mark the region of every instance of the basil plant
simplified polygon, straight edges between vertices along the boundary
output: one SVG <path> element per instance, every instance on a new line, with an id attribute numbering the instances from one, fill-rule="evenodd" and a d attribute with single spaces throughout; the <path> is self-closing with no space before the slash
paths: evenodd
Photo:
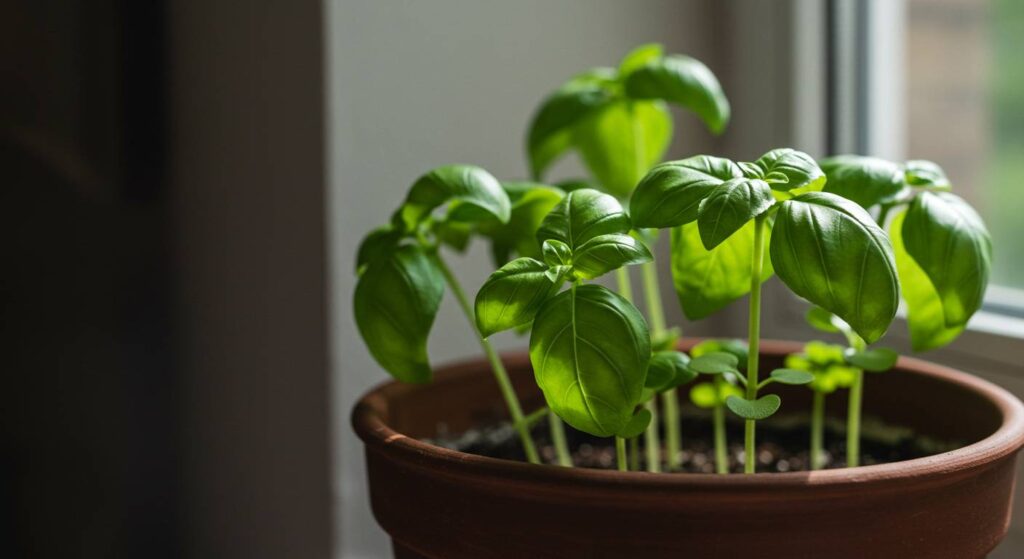
<path id="1" fill-rule="evenodd" d="M 657 165 L 640 181 L 629 202 L 635 227 L 673 229 L 672 248 L 673 269 L 683 310 L 692 317 L 706 316 L 745 294 L 750 294 L 747 367 L 744 375 L 739 375 L 737 356 L 726 352 L 713 352 L 691 360 L 690 367 L 699 373 L 728 373 L 742 385 L 744 396 L 728 396 L 724 402 L 731 411 L 745 420 L 744 472 L 753 473 L 756 421 L 772 416 L 782 403 L 776 394 L 759 395 L 769 383 L 804 384 L 814 381 L 810 373 L 795 369 L 779 369 L 762 379 L 759 373 L 760 285 L 774 273 L 796 294 L 842 319 L 859 339 L 871 344 L 884 335 L 895 315 L 899 301 L 899 285 L 893 248 L 886 234 L 863 208 L 837 194 L 822 192 L 827 177 L 810 156 L 787 147 L 770 151 L 753 162 L 738 162 L 711 156 L 698 156 Z"/>
<path id="2" fill-rule="evenodd" d="M 438 250 L 443 245 L 460 252 L 464 250 L 473 236 L 489 238 L 495 255 L 533 254 L 530 244 L 520 242 L 524 234 L 531 236 L 543 217 L 563 196 L 557 188 L 531 183 L 501 183 L 484 169 L 467 165 L 450 165 L 434 169 L 417 179 L 389 223 L 371 232 L 361 243 L 357 257 L 358 280 L 354 295 L 354 310 L 357 327 L 370 353 L 380 365 L 398 380 L 413 383 L 430 382 L 432 374 L 427 351 L 427 343 L 446 285 L 456 298 L 489 360 L 528 460 L 533 463 L 540 462 L 527 420 L 502 363 L 492 346 L 476 331 L 472 308 L 461 285 Z"/>
<path id="3" fill-rule="evenodd" d="M 666 54 L 660 44 L 647 44 L 636 48 L 625 56 L 616 68 L 606 67 L 594 68 L 573 77 L 543 100 L 533 117 L 527 136 L 527 151 L 531 173 L 536 180 L 542 178 L 553 164 L 572 151 L 579 156 L 590 175 L 590 181 L 570 181 L 574 185 L 585 183 L 612 195 L 622 201 L 628 198 L 642 176 L 654 165 L 661 161 L 672 139 L 673 123 L 669 105 L 686 109 L 702 120 L 710 132 L 720 135 L 730 119 L 730 105 L 715 75 L 700 61 L 684 55 Z M 655 264 L 651 261 L 642 264 L 643 290 L 652 337 L 656 346 L 672 349 L 679 336 L 679 331 L 666 328 Z M 656 392 L 661 396 L 666 439 L 667 460 L 670 470 L 681 466 L 678 397 L 675 386 L 667 386 Z M 645 401 L 645 406 L 656 419 L 644 435 L 647 452 L 647 470 L 660 471 L 660 447 L 655 398 Z M 628 270 L 620 267 L 615 273 L 619 293 L 630 302 L 634 298 Z M 634 231 L 652 246 L 657 236 L 645 231 Z"/>

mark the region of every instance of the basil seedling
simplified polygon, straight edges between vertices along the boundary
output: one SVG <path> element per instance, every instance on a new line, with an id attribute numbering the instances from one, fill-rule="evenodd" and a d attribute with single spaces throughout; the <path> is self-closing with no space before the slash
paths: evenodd
<path id="1" fill-rule="evenodd" d="M 432 170 L 421 177 L 412 185 L 404 202 L 394 214 L 390 224 L 371 232 L 362 242 L 357 254 L 357 284 L 354 295 L 354 310 L 357 327 L 371 354 L 380 365 L 397 379 L 405 382 L 422 383 L 430 381 L 432 376 L 427 350 L 427 341 L 447 283 L 473 327 L 474 332 L 489 360 L 528 460 L 539 464 L 539 458 L 520 404 L 500 358 L 486 339 L 476 331 L 472 308 L 460 284 L 440 255 L 439 245 L 444 244 L 459 250 L 464 249 L 475 232 L 487 230 L 498 239 L 505 228 L 516 224 L 509 196 L 496 179 L 482 168 L 465 165 L 449 165 Z"/>
<path id="2" fill-rule="evenodd" d="M 743 397 L 743 392 L 737 385 L 744 369 L 747 358 L 746 344 L 738 340 L 708 340 L 695 345 L 690 352 L 693 359 L 701 359 L 704 355 L 728 353 L 735 357 L 735 367 L 739 370 L 734 374 L 730 374 L 728 370 L 724 374 L 712 372 L 712 380 L 695 385 L 690 392 L 690 400 L 700 408 L 712 410 L 713 434 L 716 473 L 727 474 L 729 470 L 729 463 L 725 417 L 725 403 L 729 396 Z M 733 364 L 730 360 L 728 369 L 732 368 Z M 697 367 L 702 367 L 699 361 Z"/>
<path id="3" fill-rule="evenodd" d="M 673 271 L 686 275 L 689 264 L 702 261 L 705 269 L 701 280 L 675 278 L 682 306 L 689 316 L 709 314 L 748 292 L 750 297 L 746 378 L 733 371 L 744 386 L 745 397 L 727 397 L 725 406 L 745 420 L 745 473 L 755 472 L 755 422 L 773 415 L 781 403 L 777 395 L 759 396 L 759 390 L 771 382 L 792 383 L 810 382 L 810 377 L 778 371 L 762 381 L 759 376 L 760 285 L 773 271 L 795 293 L 844 319 L 863 338 L 872 343 L 883 335 L 895 315 L 898 303 L 898 284 L 892 247 L 886 235 L 862 208 L 838 195 L 821 192 L 827 178 L 811 156 L 786 148 L 769 151 L 754 162 L 736 163 L 724 158 L 698 156 L 655 166 L 638 184 L 629 203 L 636 227 L 677 228 L 673 233 Z M 734 284 L 737 276 L 749 283 L 746 287 Z M 692 251 L 698 240 L 704 253 Z M 717 278 L 729 278 L 724 287 Z M 735 255 L 750 256 L 741 261 Z"/>
<path id="4" fill-rule="evenodd" d="M 631 222 L 616 199 L 592 189 L 570 191 L 542 221 L 536 236 L 544 260 L 526 257 L 516 258 L 492 274 L 477 293 L 475 304 L 477 326 L 484 336 L 531 322 L 530 356 L 537 382 L 551 411 L 576 429 L 601 437 L 615 437 L 619 469 L 626 469 L 625 440 L 644 432 L 651 420 L 650 411 L 636 409 L 642 402 L 652 353 L 649 329 L 641 313 L 625 298 L 589 280 L 626 265 L 642 263 L 652 258 L 647 248 L 630 234 Z M 666 369 L 674 368 L 674 363 L 664 363 Z M 570 288 L 561 290 L 566 282 Z"/>

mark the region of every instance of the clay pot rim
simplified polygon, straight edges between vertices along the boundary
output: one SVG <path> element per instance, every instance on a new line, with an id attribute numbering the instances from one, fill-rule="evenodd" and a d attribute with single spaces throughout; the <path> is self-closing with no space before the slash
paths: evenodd
<path id="1" fill-rule="evenodd" d="M 955 450 L 926 457 L 885 464 L 815 471 L 721 475 L 717 474 L 628 472 L 583 468 L 568 468 L 551 465 L 538 465 L 471 454 L 435 446 L 397 432 L 384 422 L 387 411 L 386 394 L 404 390 L 414 390 L 415 386 L 389 381 L 375 386 L 358 401 L 352 413 L 352 425 L 366 446 L 417 462 L 430 462 L 451 475 L 492 476 L 554 484 L 627 485 L 637 490 L 670 491 L 676 489 L 740 489 L 770 486 L 774 488 L 817 486 L 843 486 L 873 482 L 920 482 L 935 478 L 958 477 L 954 474 L 983 467 L 1019 450 L 1024 444 L 1024 404 L 1006 390 L 978 377 L 944 366 L 914 358 L 900 357 L 896 367 L 906 373 L 936 377 L 978 394 L 994 405 L 1002 415 L 1002 423 L 996 431 L 979 441 Z M 483 358 L 449 364 L 450 381 L 464 375 L 477 373 L 488 364 Z M 775 340 L 761 340 L 762 353 L 786 354 L 801 351 L 803 343 Z M 502 354 L 503 360 L 514 367 L 529 362 L 525 352 Z M 689 346 L 700 340 L 688 339 L 682 345 Z"/>

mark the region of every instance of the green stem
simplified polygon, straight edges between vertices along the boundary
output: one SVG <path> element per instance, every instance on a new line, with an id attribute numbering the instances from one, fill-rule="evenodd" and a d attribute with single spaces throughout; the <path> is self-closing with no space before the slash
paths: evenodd
<path id="1" fill-rule="evenodd" d="M 664 418 L 667 459 L 667 469 L 672 472 L 681 468 L 681 431 L 678 396 L 677 389 L 673 388 L 661 393 L 661 398 Z"/>
<path id="2" fill-rule="evenodd" d="M 652 399 L 644 403 L 644 407 L 651 413 L 651 419 L 645 431 L 644 439 L 645 444 L 646 471 L 658 474 L 661 470 L 660 449 L 660 442 L 658 428 L 658 412 L 656 404 L 656 399 Z"/>
<path id="3" fill-rule="evenodd" d="M 561 419 L 551 410 L 548 416 L 549 427 L 558 465 L 572 468 L 573 464 L 566 438 L 564 425 Z"/>
<path id="4" fill-rule="evenodd" d="M 616 453 L 617 469 L 620 471 L 627 471 L 627 460 L 625 442 L 625 438 L 617 436 L 615 438 Z"/>
<path id="5" fill-rule="evenodd" d="M 847 467 L 854 467 L 859 466 L 860 458 L 860 436 L 864 375 L 863 370 L 857 370 L 850 388 L 849 397 L 847 423 L 846 459 Z M 850 344 L 855 351 L 864 351 L 866 347 L 864 340 L 856 334 L 851 334 L 849 338 Z"/>
<path id="6" fill-rule="evenodd" d="M 751 274 L 751 289 L 749 307 L 748 340 L 748 352 L 746 398 L 750 400 L 756 400 L 758 387 L 759 346 L 760 328 L 761 277 L 763 272 L 764 230 L 766 214 L 755 218 L 754 241 Z M 744 472 L 748 474 L 754 473 L 756 469 L 755 420 L 745 420 L 745 449 Z"/>
<path id="7" fill-rule="evenodd" d="M 719 474 L 729 474 L 729 462 L 726 435 L 725 414 L 725 409 L 723 405 L 719 404 L 713 408 L 714 442 L 716 472 Z"/>
<path id="8" fill-rule="evenodd" d="M 823 392 L 815 391 L 813 397 L 811 422 L 810 465 L 812 470 L 820 470 L 823 466 L 824 418 L 825 395 Z"/>
<path id="9" fill-rule="evenodd" d="M 433 252 L 433 258 L 457 300 L 475 335 L 490 362 L 493 373 L 500 389 L 511 417 L 513 425 L 518 432 L 528 461 L 534 464 L 539 464 L 540 460 L 519 400 L 512 385 L 507 372 L 500 358 L 489 341 L 480 335 L 475 323 L 473 309 L 468 300 L 464 291 L 452 272 L 437 252 Z"/>
<path id="10" fill-rule="evenodd" d="M 616 279 L 619 294 L 628 301 L 632 303 L 633 301 L 633 293 L 629 273 L 627 267 L 621 267 L 616 270 Z"/>
<path id="11" fill-rule="evenodd" d="M 658 338 L 664 335 L 666 327 L 656 265 L 654 261 L 644 263 L 641 267 L 645 299 L 646 304 L 650 321 L 652 338 Z"/>
<path id="12" fill-rule="evenodd" d="M 629 439 L 629 469 L 633 471 L 639 470 L 639 437 L 633 437 Z"/>
<path id="13" fill-rule="evenodd" d="M 880 227 L 885 228 L 887 218 L 894 206 L 892 205 L 885 205 L 880 208 L 878 217 L 876 221 Z"/>

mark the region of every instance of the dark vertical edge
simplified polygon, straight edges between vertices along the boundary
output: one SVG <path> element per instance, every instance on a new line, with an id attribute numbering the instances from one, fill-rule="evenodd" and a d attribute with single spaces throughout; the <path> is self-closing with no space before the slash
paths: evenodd
<path id="1" fill-rule="evenodd" d="M 869 125 L 870 98 L 871 74 L 869 66 L 871 58 L 870 56 L 872 47 L 868 38 L 871 9 L 871 2 L 859 0 L 856 4 L 855 33 L 855 52 L 853 53 L 855 62 L 855 102 L 854 106 L 856 127 L 855 140 L 856 153 L 868 155 L 870 149 L 868 129 Z"/>
<path id="2" fill-rule="evenodd" d="M 825 46 L 825 64 L 826 70 L 824 74 L 826 96 L 825 103 L 825 129 L 826 155 L 836 155 L 838 150 L 837 96 L 839 64 L 837 59 L 838 41 L 838 17 L 837 0 L 826 0 L 824 12 Z"/>

